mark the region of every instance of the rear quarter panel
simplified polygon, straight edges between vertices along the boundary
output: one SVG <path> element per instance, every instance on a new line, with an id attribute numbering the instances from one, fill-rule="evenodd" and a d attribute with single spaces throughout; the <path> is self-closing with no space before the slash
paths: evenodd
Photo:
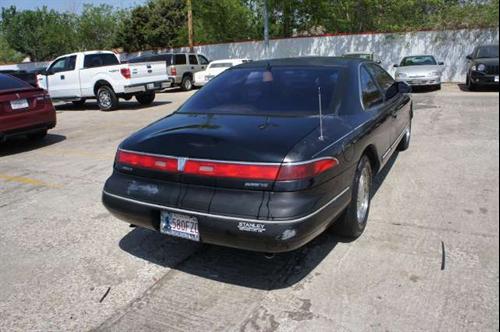
<path id="1" fill-rule="evenodd" d="M 91 97 L 95 96 L 94 89 L 95 86 L 98 81 L 104 81 L 108 82 L 116 93 L 122 93 L 124 90 L 124 86 L 127 85 L 127 81 L 121 74 L 120 69 L 126 67 L 126 65 L 116 65 L 112 66 L 107 66 L 92 68 L 80 69 L 80 84 L 82 93 L 82 97 Z"/>

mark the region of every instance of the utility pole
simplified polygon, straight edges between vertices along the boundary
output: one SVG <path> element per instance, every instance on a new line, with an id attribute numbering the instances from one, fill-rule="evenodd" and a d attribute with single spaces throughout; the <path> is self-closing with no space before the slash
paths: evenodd
<path id="1" fill-rule="evenodd" d="M 264 37 L 265 57 L 269 59 L 269 17 L 268 0 L 264 0 Z"/>
<path id="2" fill-rule="evenodd" d="M 193 25 L 192 6 L 192 0 L 187 0 L 188 20 L 188 35 L 190 52 L 194 52 L 193 32 Z"/>

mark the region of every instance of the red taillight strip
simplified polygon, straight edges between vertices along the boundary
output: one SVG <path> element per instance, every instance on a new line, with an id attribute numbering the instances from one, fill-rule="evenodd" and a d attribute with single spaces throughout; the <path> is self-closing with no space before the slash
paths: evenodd
<path id="1" fill-rule="evenodd" d="M 327 157 L 303 163 L 289 164 L 283 164 L 280 169 L 279 175 L 276 181 L 286 181 L 299 180 L 303 179 L 312 178 L 321 174 L 339 165 L 339 161 L 335 158 Z"/>
<path id="2" fill-rule="evenodd" d="M 291 181 L 311 178 L 319 175 L 339 165 L 339 161 L 335 158 L 329 157 L 315 159 L 310 161 L 293 163 L 269 163 L 231 162 L 211 160 L 195 159 L 187 159 L 169 156 L 165 156 L 121 150 L 119 150 L 117 156 L 117 163 L 147 169 L 198 176 L 249 180 L 272 181 Z M 182 164 L 178 160 L 186 160 Z"/>
<path id="3" fill-rule="evenodd" d="M 119 150 L 117 154 L 117 163 L 130 166 L 146 169 L 169 172 L 178 172 L 178 160 L 174 158 L 149 155 L 134 152 L 130 152 Z"/>
<path id="4" fill-rule="evenodd" d="M 255 180 L 270 181 L 274 181 L 279 173 L 280 167 L 279 165 L 270 165 L 248 164 L 225 162 L 217 162 L 193 160 L 187 160 L 184 172 L 185 174 L 201 176 L 226 178 Z"/>

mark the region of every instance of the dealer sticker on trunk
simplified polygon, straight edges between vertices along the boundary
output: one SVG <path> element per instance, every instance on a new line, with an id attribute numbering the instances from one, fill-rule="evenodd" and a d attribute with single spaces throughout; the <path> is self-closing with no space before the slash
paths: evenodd
<path id="1" fill-rule="evenodd" d="M 238 225 L 238 229 L 241 231 L 251 232 L 262 233 L 266 231 L 265 225 L 263 224 L 254 223 L 248 222 L 240 222 Z"/>

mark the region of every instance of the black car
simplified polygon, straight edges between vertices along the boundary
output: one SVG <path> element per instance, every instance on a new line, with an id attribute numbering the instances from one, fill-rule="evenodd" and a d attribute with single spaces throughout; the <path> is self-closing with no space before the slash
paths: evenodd
<path id="1" fill-rule="evenodd" d="M 484 46 L 479 46 L 475 48 L 473 53 L 467 57 L 468 61 L 467 75 L 467 79 L 466 83 L 469 90 L 473 91 L 482 86 L 499 86 L 500 69 L 499 62 L 499 45 L 488 45 Z"/>
<path id="2" fill-rule="evenodd" d="M 32 86 L 36 88 L 38 88 L 38 82 L 36 73 L 24 71 L 25 70 L 0 70 L 0 74 L 7 74 L 13 76 L 26 82 Z"/>
<path id="3" fill-rule="evenodd" d="M 404 83 L 396 83 L 386 71 L 373 62 L 360 59 L 332 58 L 303 58 L 252 62 L 234 67 L 221 74 L 193 96 L 173 114 L 154 123 L 131 136 L 119 146 L 112 175 L 105 184 L 102 202 L 115 216 L 129 223 L 170 235 L 208 243 L 270 253 L 290 251 L 306 244 L 333 224 L 340 235 L 356 238 L 364 231 L 369 213 L 373 176 L 381 170 L 395 150 L 405 150 L 409 147 L 413 112 L 409 86 Z"/>

